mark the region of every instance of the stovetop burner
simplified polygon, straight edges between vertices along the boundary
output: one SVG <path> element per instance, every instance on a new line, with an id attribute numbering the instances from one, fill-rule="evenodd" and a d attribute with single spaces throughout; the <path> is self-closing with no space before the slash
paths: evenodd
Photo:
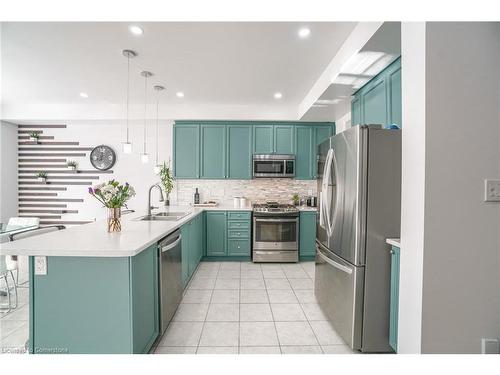
<path id="1" fill-rule="evenodd" d="M 290 204 L 286 204 L 275 202 L 267 202 L 265 203 L 257 203 L 253 204 L 253 211 L 257 213 L 284 213 L 291 214 L 298 213 L 299 211 L 296 206 Z"/>

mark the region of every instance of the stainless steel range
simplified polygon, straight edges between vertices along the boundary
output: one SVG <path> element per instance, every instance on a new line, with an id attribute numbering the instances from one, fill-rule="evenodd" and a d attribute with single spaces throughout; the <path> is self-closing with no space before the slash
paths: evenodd
<path id="1" fill-rule="evenodd" d="M 299 241 L 298 237 L 299 229 L 299 211 L 295 206 L 287 204 L 280 204 L 276 202 L 266 202 L 265 204 L 253 204 L 253 262 L 297 262 L 299 258 L 298 255 Z"/>

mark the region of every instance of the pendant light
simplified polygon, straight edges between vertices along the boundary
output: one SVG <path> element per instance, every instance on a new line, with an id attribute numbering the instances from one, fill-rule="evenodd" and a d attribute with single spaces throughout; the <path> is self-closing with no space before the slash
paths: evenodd
<path id="1" fill-rule="evenodd" d="M 148 163 L 149 161 L 149 155 L 147 152 L 147 84 L 148 78 L 152 76 L 153 75 L 151 72 L 147 71 L 143 71 L 140 73 L 143 78 L 144 76 L 144 113 L 143 136 L 143 151 L 140 156 L 141 158 L 142 163 Z"/>
<path id="2" fill-rule="evenodd" d="M 156 150 L 155 163 L 154 172 L 155 174 L 159 174 L 162 167 L 159 163 L 159 95 L 161 91 L 165 89 L 163 86 L 159 85 L 152 86 L 156 92 L 157 96 L 156 105 Z"/>
<path id="3" fill-rule="evenodd" d="M 122 147 L 123 153 L 128 154 L 132 153 L 132 144 L 129 138 L 129 103 L 130 81 L 130 59 L 136 57 L 137 53 L 131 50 L 123 50 L 122 53 L 127 59 L 127 78 L 126 101 L 126 141 L 122 143 Z"/>

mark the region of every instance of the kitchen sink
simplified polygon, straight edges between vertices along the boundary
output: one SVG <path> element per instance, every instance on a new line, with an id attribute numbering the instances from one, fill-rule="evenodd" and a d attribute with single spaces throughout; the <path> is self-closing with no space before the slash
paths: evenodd
<path id="1" fill-rule="evenodd" d="M 190 212 L 162 212 L 154 214 L 143 216 L 136 219 L 134 220 L 145 221 L 176 221 L 190 214 Z"/>

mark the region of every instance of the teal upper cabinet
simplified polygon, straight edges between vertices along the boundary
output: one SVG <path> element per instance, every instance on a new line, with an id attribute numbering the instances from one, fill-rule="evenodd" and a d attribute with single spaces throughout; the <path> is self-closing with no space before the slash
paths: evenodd
<path id="1" fill-rule="evenodd" d="M 253 139 L 254 141 L 254 145 L 253 150 L 255 154 L 268 154 L 274 152 L 274 129 L 273 125 L 256 125 L 253 127 L 254 131 L 254 135 Z"/>
<path id="2" fill-rule="evenodd" d="M 199 178 L 199 162 L 200 156 L 199 151 L 200 147 L 200 126 L 196 124 L 191 125 L 175 126 L 174 129 L 174 143 L 173 147 L 174 155 L 174 176 L 177 178 L 183 178 L 187 179 L 192 178 Z"/>
<path id="3" fill-rule="evenodd" d="M 352 125 L 363 124 L 377 124 L 386 125 L 393 124 L 402 125 L 401 82 L 401 60 L 398 58 L 386 68 L 355 93 L 354 98 L 351 103 L 351 121 Z"/>
<path id="4" fill-rule="evenodd" d="M 174 177 L 178 179 L 252 179 L 252 154 L 294 154 L 296 158 L 296 179 L 316 179 L 316 155 L 317 145 L 335 133 L 335 123 L 277 122 L 272 123 L 241 121 L 176 121 L 174 128 Z"/>
<path id="5" fill-rule="evenodd" d="M 314 153 L 312 152 L 313 146 L 313 138 L 314 128 L 311 126 L 304 125 L 306 126 L 296 126 L 296 156 L 295 165 L 296 169 L 295 171 L 297 179 L 312 179 L 313 174 L 314 158 Z"/>
<path id="6" fill-rule="evenodd" d="M 381 78 L 371 82 L 370 87 L 369 87 L 361 93 L 361 100 L 363 104 L 362 111 L 362 115 L 365 124 L 382 124 L 384 125 L 388 123 L 387 114 L 386 82 L 383 76 Z"/>
<path id="7" fill-rule="evenodd" d="M 252 179 L 251 165 L 252 161 L 251 159 L 252 151 L 252 127 L 244 125 L 228 125 L 227 128 L 227 178 L 234 179 Z"/>
<path id="8" fill-rule="evenodd" d="M 294 132 L 294 126 L 290 125 L 274 125 L 274 152 L 278 154 L 295 154 L 294 139 L 295 141 Z"/>
<path id="9" fill-rule="evenodd" d="M 207 212 L 206 215 L 207 251 L 207 256 L 226 256 L 226 211 L 214 211 L 212 212 Z"/>
<path id="10" fill-rule="evenodd" d="M 351 122 L 352 126 L 361 124 L 361 100 L 359 96 L 355 96 L 351 103 Z"/>
<path id="11" fill-rule="evenodd" d="M 201 125 L 201 173 L 200 178 L 218 179 L 226 178 L 226 125 L 211 125 Z"/>

